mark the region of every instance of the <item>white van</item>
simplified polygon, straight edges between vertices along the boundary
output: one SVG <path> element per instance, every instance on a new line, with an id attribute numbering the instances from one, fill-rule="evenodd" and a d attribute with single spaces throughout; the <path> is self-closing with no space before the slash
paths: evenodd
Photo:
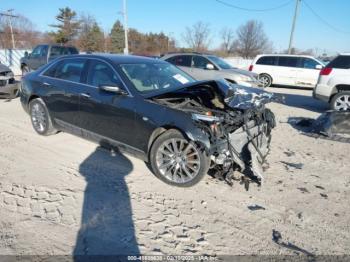
<path id="1" fill-rule="evenodd" d="M 289 86 L 308 87 L 314 87 L 316 86 L 320 71 L 325 65 L 320 61 L 311 56 L 301 55 L 277 55 L 273 54 L 271 55 L 260 55 L 255 58 L 249 68 L 249 71 L 256 72 L 259 76 L 259 80 L 264 87 L 272 86 L 272 84 Z"/>

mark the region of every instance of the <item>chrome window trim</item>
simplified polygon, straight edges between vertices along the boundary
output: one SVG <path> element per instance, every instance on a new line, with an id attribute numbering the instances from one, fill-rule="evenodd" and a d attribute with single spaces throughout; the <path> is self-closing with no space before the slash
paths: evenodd
<path id="1" fill-rule="evenodd" d="M 97 58 L 93 57 L 94 58 L 86 57 L 66 57 L 62 58 L 59 58 L 47 68 L 40 73 L 39 76 L 46 78 L 48 78 L 61 81 L 66 82 L 83 85 L 97 89 L 98 89 L 98 87 L 91 85 L 90 85 L 86 83 L 76 82 L 68 80 L 52 77 L 44 75 L 45 71 L 46 72 L 52 67 L 58 63 L 64 60 L 71 59 L 76 59 L 97 60 L 105 63 L 110 67 L 120 80 L 124 88 L 127 92 L 129 97 L 134 97 L 125 83 L 118 73 L 109 62 L 107 62 L 102 59 Z"/>

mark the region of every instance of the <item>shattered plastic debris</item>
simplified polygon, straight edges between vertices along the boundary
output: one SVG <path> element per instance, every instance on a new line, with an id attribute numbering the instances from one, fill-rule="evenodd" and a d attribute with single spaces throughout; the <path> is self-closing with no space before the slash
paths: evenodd
<path id="1" fill-rule="evenodd" d="M 350 143 L 350 111 L 328 111 L 320 115 L 317 119 L 305 118 L 289 118 L 288 123 L 295 127 L 295 128 L 299 130 L 305 135 L 317 138 L 325 138 L 342 142 Z"/>

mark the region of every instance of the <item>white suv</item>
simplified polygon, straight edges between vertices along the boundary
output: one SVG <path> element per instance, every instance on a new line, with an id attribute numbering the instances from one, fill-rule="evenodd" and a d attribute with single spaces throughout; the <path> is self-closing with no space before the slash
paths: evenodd
<path id="1" fill-rule="evenodd" d="M 313 92 L 313 96 L 318 99 L 323 100 L 330 103 L 330 108 L 334 110 L 343 111 L 350 110 L 350 53 L 346 54 L 342 54 L 337 57 L 328 64 L 325 68 L 321 70 L 317 85 Z"/>
<path id="2" fill-rule="evenodd" d="M 265 87 L 271 86 L 272 84 L 289 86 L 308 87 L 312 88 L 316 85 L 320 70 L 324 67 L 324 64 L 320 61 L 311 56 L 301 55 L 287 55 L 279 54 L 277 55 L 274 54 L 270 55 L 260 55 L 255 58 L 249 68 L 249 70 L 259 75 L 259 79 L 262 85 Z"/>

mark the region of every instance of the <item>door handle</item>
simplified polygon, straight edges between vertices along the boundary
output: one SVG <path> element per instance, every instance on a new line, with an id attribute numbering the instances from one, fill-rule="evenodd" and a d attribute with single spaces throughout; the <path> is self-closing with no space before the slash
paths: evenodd
<path id="1" fill-rule="evenodd" d="M 86 98 L 90 98 L 92 96 L 88 93 L 81 93 L 81 97 L 82 96 Z"/>
<path id="2" fill-rule="evenodd" d="M 47 83 L 48 82 L 43 82 L 43 85 L 47 87 L 51 87 L 51 84 Z"/>

